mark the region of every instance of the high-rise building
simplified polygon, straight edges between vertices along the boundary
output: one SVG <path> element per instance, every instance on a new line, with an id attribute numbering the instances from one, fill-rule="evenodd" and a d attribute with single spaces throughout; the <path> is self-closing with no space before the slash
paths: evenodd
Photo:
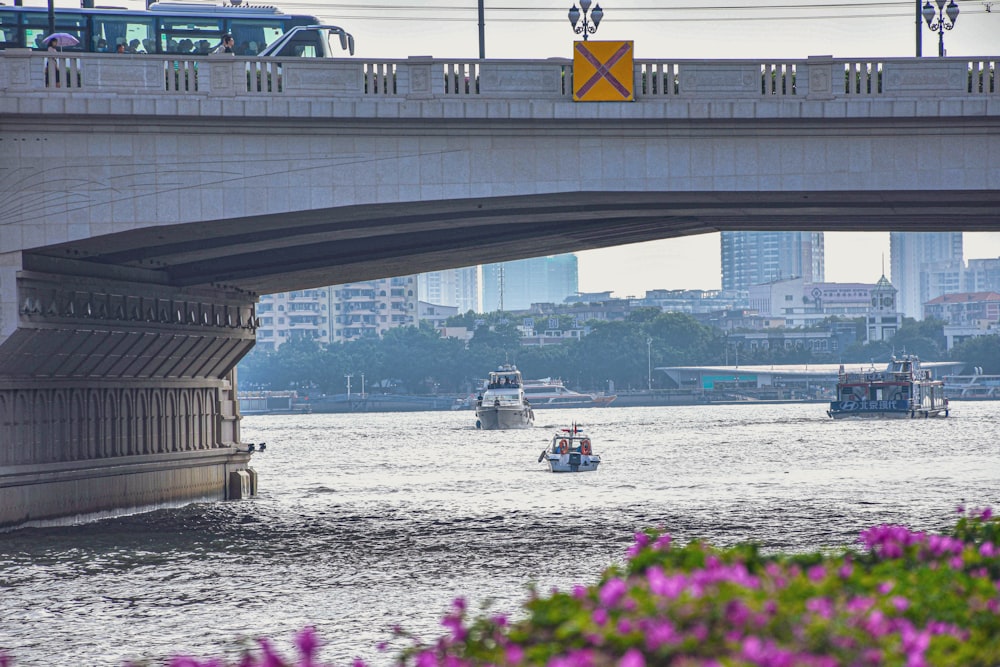
<path id="1" fill-rule="evenodd" d="M 723 231 L 721 235 L 721 246 L 722 290 L 745 291 L 753 285 L 794 278 L 802 278 L 808 283 L 825 283 L 824 232 L 777 232 Z"/>
<path id="2" fill-rule="evenodd" d="M 422 273 L 417 275 L 419 300 L 436 305 L 456 307 L 459 313 L 464 313 L 471 310 L 478 312 L 479 298 L 478 266 Z"/>
<path id="3" fill-rule="evenodd" d="M 578 292 L 578 265 L 576 255 L 565 254 L 483 265 L 483 312 L 491 312 L 499 310 L 522 310 L 530 308 L 533 303 L 561 303 L 568 297 Z"/>
<path id="4" fill-rule="evenodd" d="M 322 343 L 342 342 L 367 337 L 379 337 L 390 328 L 417 324 L 417 276 L 410 276 L 365 281 L 333 286 L 266 295 L 262 296 L 257 308 L 260 325 L 257 330 L 257 344 L 277 348 L 287 342 L 298 339 L 307 339 Z"/>
<path id="5" fill-rule="evenodd" d="M 1000 257 L 996 258 L 974 259 L 968 260 L 966 286 L 967 290 L 973 292 L 990 291 L 1000 293 Z"/>
<path id="6" fill-rule="evenodd" d="M 330 287 L 311 289 L 265 295 L 261 297 L 257 307 L 257 314 L 261 324 L 257 330 L 257 344 L 278 349 L 282 344 L 297 339 L 307 339 L 326 344 L 331 341 L 330 304 Z"/>
<path id="7" fill-rule="evenodd" d="M 369 337 L 379 337 L 387 330 L 400 326 L 415 325 L 417 321 L 417 276 L 412 275 L 344 284 L 332 287 L 331 309 L 333 322 L 331 337 L 331 342 L 340 342 Z"/>
<path id="8" fill-rule="evenodd" d="M 922 319 L 922 305 L 940 295 L 965 290 L 964 275 L 962 232 L 890 232 L 890 273 L 893 285 L 898 291 L 898 309 L 906 317 Z"/>

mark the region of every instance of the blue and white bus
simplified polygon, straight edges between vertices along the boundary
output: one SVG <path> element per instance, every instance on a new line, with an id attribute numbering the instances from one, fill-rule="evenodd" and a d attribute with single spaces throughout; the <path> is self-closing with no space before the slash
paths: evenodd
<path id="1" fill-rule="evenodd" d="M 79 40 L 78 45 L 61 49 L 68 52 L 115 52 L 119 44 L 124 45 L 126 53 L 150 53 L 192 55 L 208 54 L 220 44 L 222 35 L 228 33 L 234 36 L 236 55 L 255 56 L 293 27 L 320 24 L 315 16 L 284 14 L 276 7 L 155 2 L 146 10 L 128 10 L 121 8 L 55 8 L 55 31 L 71 34 Z M 47 7 L 6 6 L 0 3 L 0 49 L 19 47 L 45 50 L 41 40 L 50 33 Z M 312 31 L 301 35 L 317 41 L 315 45 L 304 43 L 297 56 L 320 56 L 326 48 L 318 40 L 325 38 L 320 32 Z"/>

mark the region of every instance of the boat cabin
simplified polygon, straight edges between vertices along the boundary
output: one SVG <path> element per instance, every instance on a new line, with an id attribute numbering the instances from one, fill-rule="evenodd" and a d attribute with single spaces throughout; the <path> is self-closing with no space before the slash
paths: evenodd
<path id="1" fill-rule="evenodd" d="M 504 389 L 508 388 L 515 389 L 520 388 L 522 384 L 521 372 L 517 370 L 516 366 L 505 365 L 489 373 L 489 378 L 485 388 L 489 390 Z"/>

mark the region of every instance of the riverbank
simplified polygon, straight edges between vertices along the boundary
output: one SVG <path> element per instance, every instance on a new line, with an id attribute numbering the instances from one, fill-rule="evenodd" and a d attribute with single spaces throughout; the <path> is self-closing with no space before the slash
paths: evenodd
<path id="1" fill-rule="evenodd" d="M 271 400 L 269 405 L 256 402 L 251 409 L 246 409 L 241 397 L 241 412 L 244 416 L 260 414 L 333 414 L 444 411 L 473 411 L 473 405 L 460 397 L 447 396 L 379 395 L 364 395 L 356 394 L 349 397 L 345 395 L 285 398 L 278 401 Z M 533 406 L 536 411 L 544 411 L 552 409 L 573 409 L 599 407 L 610 408 L 735 405 L 829 404 L 830 398 L 779 398 L 721 393 L 689 394 L 670 392 L 633 392 L 620 394 L 609 404 L 598 406 L 581 405 L 550 407 L 539 405 Z M 1000 400 L 996 397 L 991 398 L 967 397 L 948 399 L 954 402 L 976 402 L 986 400 Z"/>

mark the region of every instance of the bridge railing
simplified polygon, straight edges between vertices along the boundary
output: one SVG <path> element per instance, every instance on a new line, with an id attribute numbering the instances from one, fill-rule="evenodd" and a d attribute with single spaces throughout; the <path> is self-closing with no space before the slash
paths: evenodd
<path id="1" fill-rule="evenodd" d="M 306 97 L 313 99 L 362 98 L 446 99 L 479 98 L 570 100 L 573 94 L 572 63 L 569 59 L 527 60 L 465 60 L 416 57 L 400 60 L 370 59 L 289 59 L 161 55 L 75 54 L 67 56 L 21 49 L 0 50 L 0 91 L 172 95 Z M 638 60 L 634 66 L 634 89 L 637 102 L 670 99 L 737 99 L 784 98 L 833 99 L 869 97 L 963 97 L 1000 96 L 999 57 L 843 59 L 826 56 L 784 60 Z"/>

